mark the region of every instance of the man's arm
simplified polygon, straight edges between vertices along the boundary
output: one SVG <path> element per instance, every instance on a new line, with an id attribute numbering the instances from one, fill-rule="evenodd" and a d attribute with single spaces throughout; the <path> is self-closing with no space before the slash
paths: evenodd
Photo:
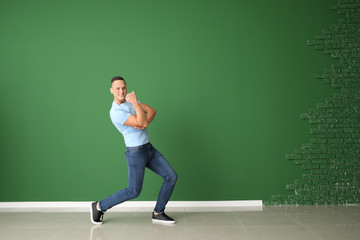
<path id="1" fill-rule="evenodd" d="M 147 121 L 149 125 L 153 120 L 154 119 L 156 114 L 157 114 L 157 111 L 153 108 L 146 104 L 142 103 L 140 103 L 140 106 L 147 115 Z"/>
<path id="2" fill-rule="evenodd" d="M 136 97 L 135 92 L 128 93 L 125 99 L 132 104 L 135 110 L 136 114 L 136 116 L 132 114 L 129 117 L 125 122 L 124 125 L 136 128 L 144 129 L 149 125 L 145 111 L 143 109 L 138 102 Z"/>

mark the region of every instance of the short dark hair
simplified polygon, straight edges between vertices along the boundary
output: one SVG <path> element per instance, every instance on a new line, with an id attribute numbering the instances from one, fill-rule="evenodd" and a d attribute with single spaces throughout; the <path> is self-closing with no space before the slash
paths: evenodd
<path id="1" fill-rule="evenodd" d="M 126 82 L 123 77 L 119 76 L 116 76 L 112 78 L 111 81 L 111 85 L 112 87 L 112 83 L 117 80 L 121 80 L 125 82 L 126 85 Z"/>

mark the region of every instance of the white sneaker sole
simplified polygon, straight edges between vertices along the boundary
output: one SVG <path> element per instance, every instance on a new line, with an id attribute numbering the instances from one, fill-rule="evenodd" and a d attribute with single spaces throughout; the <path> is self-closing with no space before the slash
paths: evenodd
<path id="1" fill-rule="evenodd" d="M 177 222 L 175 221 L 168 221 L 162 220 L 152 219 L 152 223 L 155 224 L 171 225 L 173 225 Z"/>
<path id="2" fill-rule="evenodd" d="M 104 223 L 102 222 L 95 222 L 93 219 L 93 214 L 92 203 L 90 206 L 90 218 L 92 223 L 96 225 L 100 225 Z"/>

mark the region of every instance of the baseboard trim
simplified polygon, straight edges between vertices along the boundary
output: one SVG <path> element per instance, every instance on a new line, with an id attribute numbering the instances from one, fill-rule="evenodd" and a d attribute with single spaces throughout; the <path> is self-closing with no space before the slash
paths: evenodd
<path id="1" fill-rule="evenodd" d="M 167 205 L 167 210 L 170 211 L 219 211 L 223 210 L 226 211 L 238 208 L 245 210 L 262 210 L 263 205 L 262 200 L 250 200 L 248 201 L 170 201 Z M 0 211 L 15 211 L 19 212 L 24 211 L 47 212 L 57 212 L 61 211 L 68 212 L 79 212 L 88 211 L 91 202 L 87 201 L 76 201 L 58 202 L 0 202 Z M 151 211 L 154 207 L 156 203 L 155 201 L 127 201 L 112 208 L 111 211 L 128 211 L 130 212 Z"/>

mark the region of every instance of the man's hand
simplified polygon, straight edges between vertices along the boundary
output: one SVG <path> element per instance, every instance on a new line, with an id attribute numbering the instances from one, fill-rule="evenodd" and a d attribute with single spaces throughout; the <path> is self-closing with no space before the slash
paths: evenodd
<path id="1" fill-rule="evenodd" d="M 133 105 L 134 108 L 136 112 L 136 115 L 131 114 L 127 120 L 125 121 L 124 125 L 132 127 L 136 129 L 146 129 L 148 126 L 153 120 L 156 114 L 156 110 L 149 106 L 143 103 L 139 104 L 137 100 L 137 98 L 134 91 L 126 95 L 125 100 Z"/>
<path id="2" fill-rule="evenodd" d="M 134 126 L 135 129 L 139 129 L 142 130 L 146 128 L 147 127 Z"/>
<path id="3" fill-rule="evenodd" d="M 132 127 L 139 129 L 146 129 L 149 124 L 147 117 L 145 112 L 140 105 L 137 100 L 137 98 L 134 91 L 126 95 L 125 100 L 128 102 L 133 105 L 134 109 L 135 109 L 136 115 L 130 114 L 129 118 L 125 121 L 124 125 Z"/>
<path id="4" fill-rule="evenodd" d="M 125 100 L 133 105 L 137 103 L 138 103 L 137 100 L 137 98 L 134 91 L 133 91 L 129 93 L 128 93 L 125 98 Z"/>

